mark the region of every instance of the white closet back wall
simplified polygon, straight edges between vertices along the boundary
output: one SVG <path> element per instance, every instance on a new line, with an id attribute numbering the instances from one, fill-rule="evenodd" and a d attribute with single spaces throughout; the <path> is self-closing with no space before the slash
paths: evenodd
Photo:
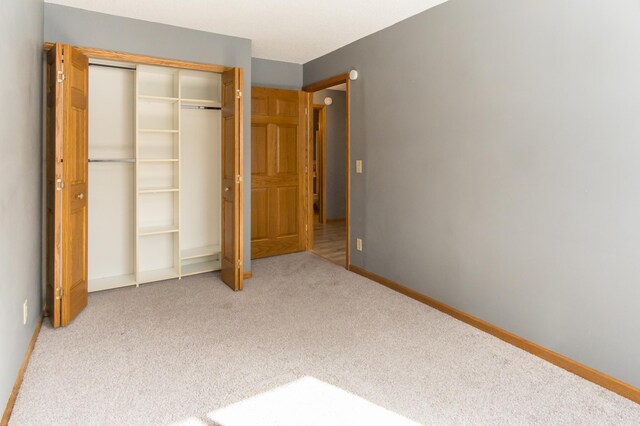
<path id="1" fill-rule="evenodd" d="M 181 157 L 183 166 L 181 173 L 182 192 L 181 197 L 181 246 L 182 276 L 197 273 L 202 269 L 220 269 L 219 254 L 221 250 L 221 193 L 221 113 L 220 109 L 206 109 L 198 107 L 221 108 L 221 76 L 217 74 L 189 71 L 180 71 L 181 89 L 181 123 L 182 127 L 181 138 Z M 188 207 L 190 206 L 200 206 L 199 210 Z M 210 137 L 217 134 L 216 138 Z"/>
<path id="2" fill-rule="evenodd" d="M 142 65 L 115 63 L 128 69 L 90 66 L 89 77 L 89 291 L 95 291 L 173 278 L 220 269 L 221 216 L 220 211 L 221 147 L 220 74 Z M 100 65 L 115 65 L 101 61 Z"/>
<path id="3" fill-rule="evenodd" d="M 88 211 L 88 266 L 89 292 L 135 282 L 135 164 L 131 162 L 116 162 L 110 160 L 134 159 L 135 141 L 135 72 L 116 68 L 89 67 L 89 149 L 88 153 L 89 159 L 106 160 L 102 162 L 93 162 L 89 164 Z"/>

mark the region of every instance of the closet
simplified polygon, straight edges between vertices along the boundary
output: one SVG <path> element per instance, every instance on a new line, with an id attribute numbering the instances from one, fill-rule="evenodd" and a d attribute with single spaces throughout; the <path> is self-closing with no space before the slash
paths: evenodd
<path id="1" fill-rule="evenodd" d="M 156 59 L 56 44 L 48 50 L 47 95 L 47 234 L 47 304 L 54 326 L 67 325 L 87 304 L 87 293 L 222 270 L 222 280 L 235 290 L 242 289 L 241 204 L 241 69 Z"/>
<path id="2" fill-rule="evenodd" d="M 89 61 L 89 146 L 88 292 L 179 277 L 220 269 L 220 197 L 221 81 L 220 74 L 171 68 L 100 61 Z"/>

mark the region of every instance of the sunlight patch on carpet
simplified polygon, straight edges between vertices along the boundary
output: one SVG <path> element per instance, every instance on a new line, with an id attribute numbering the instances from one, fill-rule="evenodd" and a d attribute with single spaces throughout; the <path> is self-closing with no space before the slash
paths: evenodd
<path id="1" fill-rule="evenodd" d="M 404 417 L 339 388 L 312 377 L 307 376 L 277 388 L 211 412 L 207 416 L 209 422 L 203 422 L 202 419 L 192 418 L 173 424 L 177 426 L 198 426 L 211 423 L 222 426 L 261 425 L 265 426 L 274 425 L 286 426 L 313 425 L 384 425 L 414 426 L 419 424 Z"/>

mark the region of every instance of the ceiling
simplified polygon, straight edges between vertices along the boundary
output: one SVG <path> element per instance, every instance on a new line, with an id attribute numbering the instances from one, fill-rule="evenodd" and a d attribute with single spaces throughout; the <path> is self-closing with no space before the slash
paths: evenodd
<path id="1" fill-rule="evenodd" d="M 53 3 L 121 16 L 251 39 L 253 57 L 299 63 L 305 63 L 309 61 L 439 4 L 447 0 L 297 0 L 162 0 L 46 0 L 47 3 Z"/>

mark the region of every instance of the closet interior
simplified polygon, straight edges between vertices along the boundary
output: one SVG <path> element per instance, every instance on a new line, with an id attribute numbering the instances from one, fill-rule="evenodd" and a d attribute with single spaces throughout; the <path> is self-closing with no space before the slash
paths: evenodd
<path id="1" fill-rule="evenodd" d="M 88 141 L 88 288 L 90 292 L 192 275 L 221 269 L 221 75 L 217 73 L 93 59 L 89 62 Z"/>

